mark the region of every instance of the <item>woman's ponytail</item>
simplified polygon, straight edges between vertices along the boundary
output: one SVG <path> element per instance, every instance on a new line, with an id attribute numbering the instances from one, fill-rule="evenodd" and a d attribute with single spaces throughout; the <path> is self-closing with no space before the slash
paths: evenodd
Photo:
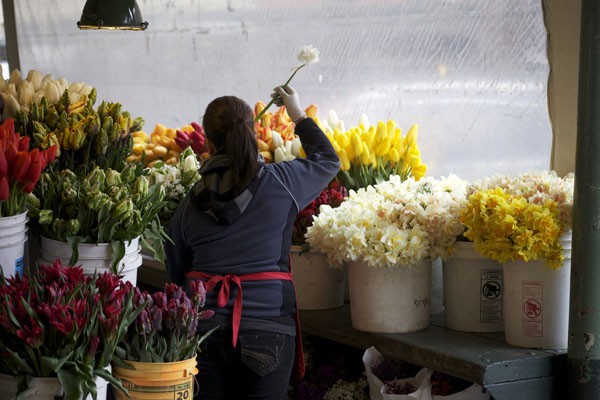
<path id="1" fill-rule="evenodd" d="M 203 120 L 203 125 L 207 137 L 212 143 L 216 150 L 216 154 L 225 154 L 230 162 L 233 175 L 233 183 L 237 190 L 245 188 L 256 175 L 258 168 L 258 149 L 253 127 L 254 126 L 252 110 L 246 102 L 234 96 L 223 96 L 212 101 L 207 107 Z"/>

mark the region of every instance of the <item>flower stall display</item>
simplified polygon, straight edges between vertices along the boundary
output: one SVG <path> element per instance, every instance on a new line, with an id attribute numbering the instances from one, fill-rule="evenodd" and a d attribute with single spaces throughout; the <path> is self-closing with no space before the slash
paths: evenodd
<path id="1" fill-rule="evenodd" d="M 87 174 L 77 173 L 67 169 L 61 171 L 53 170 L 43 173 L 40 182 L 30 197 L 29 211 L 35 227 L 42 237 L 40 258 L 46 262 L 51 258 L 60 257 L 72 264 L 79 262 L 83 264 L 88 274 L 99 268 L 108 268 L 115 273 L 128 273 L 128 278 L 134 283 L 141 260 L 139 244 L 140 239 L 144 247 L 151 251 L 160 261 L 164 260 L 162 245 L 167 236 L 159 220 L 158 213 L 167 204 L 164 200 L 165 192 L 161 184 L 149 185 L 143 166 L 126 163 L 121 170 L 94 168 Z M 155 245 L 147 244 L 146 239 L 151 239 Z"/>
<path id="2" fill-rule="evenodd" d="M 337 209 L 324 205 L 305 236 L 312 247 L 327 254 L 331 264 L 347 262 L 352 320 L 354 329 L 376 332 L 398 332 L 419 330 L 427 327 L 429 319 L 429 291 L 431 279 L 431 260 L 439 256 L 446 258 L 456 237 L 464 230 L 459 220 L 460 205 L 465 196 L 466 182 L 452 175 L 442 179 L 424 178 L 418 181 L 411 177 L 404 182 L 400 176 L 392 175 L 388 181 L 356 191 L 351 190 L 348 198 Z"/>
<path id="3" fill-rule="evenodd" d="M 305 234 L 308 228 L 313 222 L 314 216 L 318 215 L 320 206 L 327 205 L 333 208 L 338 207 L 348 195 L 346 189 L 334 180 L 320 193 L 318 197 L 297 214 L 293 227 L 291 253 L 291 264 L 294 275 L 294 284 L 296 289 L 298 306 L 299 310 L 313 310 L 328 309 L 342 306 L 344 302 L 345 286 L 345 275 L 343 270 L 339 268 L 330 268 L 325 254 L 311 249 L 305 238 Z"/>
<path id="4" fill-rule="evenodd" d="M 64 90 L 68 90 L 73 101 L 78 101 L 85 96 L 89 95 L 94 88 L 82 82 L 77 82 L 69 83 L 63 76 L 55 80 L 52 75 L 48 74 L 44 76 L 40 71 L 34 70 L 29 71 L 26 78 L 22 79 L 21 71 L 17 69 L 13 69 L 7 81 L 0 79 L 0 95 L 4 100 L 4 111 L 3 116 L 6 118 L 15 118 L 19 111 L 29 112 L 33 104 L 39 105 L 44 96 L 49 104 L 54 104 L 58 102 Z"/>
<path id="5" fill-rule="evenodd" d="M 414 123 L 404 137 L 395 120 L 390 120 L 386 123 L 379 120 L 376 126 L 369 126 L 369 121 L 367 115 L 361 114 L 358 126 L 345 130 L 343 122 L 339 120 L 337 114 L 334 110 L 330 110 L 327 120 L 316 119 L 316 121 L 326 134 L 332 143 L 341 161 L 341 169 L 337 176 L 338 180 L 349 189 L 359 189 L 385 181 L 392 175 L 400 175 L 405 179 L 411 176 L 418 180 L 424 176 L 427 166 L 422 163 L 419 149 L 417 144 L 418 126 Z"/>
<path id="6" fill-rule="evenodd" d="M 107 381 L 120 390 L 125 390 L 119 379 L 113 377 L 109 369 L 117 345 L 124 339 L 128 326 L 133 323 L 144 306 L 133 303 L 134 291 L 131 285 L 108 273 L 92 277 L 84 276 L 81 267 L 64 267 L 58 259 L 51 265 L 41 265 L 38 269 L 6 279 L 0 276 L 0 326 L 0 351 L 4 355 L 0 360 L 0 380 L 10 383 L 0 388 L 4 395 L 13 397 L 25 395 L 28 388 L 44 384 L 39 378 L 55 378 L 45 385 L 59 382 L 58 391 L 47 397 L 51 399 L 64 394 L 64 400 L 77 400 L 90 394 L 99 399 L 105 398 Z M 15 393 L 6 393 L 12 389 Z"/>
<path id="7" fill-rule="evenodd" d="M 159 212 L 159 218 L 165 230 L 180 203 L 193 186 L 201 178 L 198 172 L 199 164 L 196 154 L 191 147 L 187 147 L 183 152 L 179 153 L 176 165 L 170 165 L 161 161 L 154 164 L 149 170 L 148 177 L 151 186 L 157 183 L 162 184 L 165 192 L 165 205 Z"/>
<path id="8" fill-rule="evenodd" d="M 473 241 L 476 251 L 503 264 L 505 288 L 505 334 L 507 342 L 516 346 L 554 349 L 567 347 L 568 329 L 568 301 L 569 295 L 572 206 L 574 178 L 571 174 L 562 179 L 553 172 L 542 171 L 521 174 L 513 178 L 500 176 L 474 183 L 468 204 L 461 214 L 461 220 L 468 230 L 463 235 Z"/>
<path id="9" fill-rule="evenodd" d="M 193 398 L 193 379 L 196 372 L 196 356 L 201 344 L 217 327 L 203 333 L 198 331 L 198 321 L 212 318 L 214 311 L 203 309 L 206 295 L 206 290 L 203 281 L 191 281 L 191 299 L 182 288 L 174 284 L 165 284 L 165 289 L 151 295 L 136 288 L 135 292 L 134 305 L 143 307 L 137 319 L 129 326 L 125 340 L 117 349 L 113 365 L 115 375 L 121 378 L 131 394 L 134 398 L 142 392 L 151 392 L 155 395 L 166 394 L 170 397 L 188 399 Z M 117 398 L 125 399 L 125 395 L 117 394 Z"/>
<path id="10" fill-rule="evenodd" d="M 27 218 L 26 199 L 37 183 L 43 169 L 54 160 L 56 153 L 56 146 L 52 146 L 47 150 L 29 149 L 30 139 L 26 136 L 21 136 L 14 131 L 14 123 L 13 119 L 7 119 L 0 127 L 0 264 L 3 273 L 7 276 L 22 272 L 25 267 L 25 245 L 28 239 L 27 234 Z"/>

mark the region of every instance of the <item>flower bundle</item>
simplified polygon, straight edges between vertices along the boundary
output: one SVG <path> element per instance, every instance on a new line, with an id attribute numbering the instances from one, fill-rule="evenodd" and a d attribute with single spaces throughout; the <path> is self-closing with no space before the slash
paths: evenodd
<path id="1" fill-rule="evenodd" d="M 400 265 L 408 266 L 418 264 L 427 258 L 447 257 L 457 236 L 464 231 L 459 219 L 460 210 L 466 200 L 465 196 L 467 182 L 453 175 L 439 180 L 429 177 L 417 181 L 411 177 L 404 181 L 397 175 L 392 175 L 388 181 L 356 191 L 350 189 L 350 195 L 337 209 L 326 205 L 321 206 L 319 215 L 315 218 L 312 226 L 307 229 L 306 237 L 311 246 L 326 254 L 331 263 L 338 265 L 345 261 L 362 261 L 372 266 L 383 266 L 396 267 Z"/>
<path id="2" fill-rule="evenodd" d="M 512 178 L 507 176 L 497 175 L 491 178 L 476 181 L 468 188 L 469 200 L 461 214 L 461 221 L 468 229 L 463 235 L 473 241 L 477 252 L 500 263 L 517 259 L 525 261 L 544 259 L 547 266 L 553 269 L 561 268 L 563 262 L 562 247 L 560 237 L 571 229 L 574 177 L 571 173 L 564 178 L 558 177 L 555 172 L 542 171 L 524 173 Z"/>
<path id="3" fill-rule="evenodd" d="M 62 93 L 66 90 L 68 90 L 73 101 L 77 101 L 84 96 L 89 95 L 93 88 L 82 82 L 77 82 L 69 83 L 63 76 L 55 80 L 51 74 L 42 75 L 42 72 L 35 70 L 30 70 L 24 80 L 19 69 L 13 69 L 10 74 L 10 78 L 7 82 L 0 78 L 0 96 L 3 97 L 5 106 L 4 111 L 5 117 L 14 118 L 17 116 L 17 112 L 22 110 L 28 113 L 32 103 L 40 104 L 42 98 L 46 97 L 49 104 L 54 104 L 58 102 Z"/>
<path id="4" fill-rule="evenodd" d="M 164 190 L 160 184 L 150 186 L 142 165 L 128 163 L 120 170 L 94 168 L 86 175 L 76 174 L 70 170 L 44 172 L 34 191 L 29 197 L 28 208 L 35 227 L 42 235 L 52 239 L 69 242 L 74 254 L 69 264 L 74 264 L 78 259 L 77 244 L 82 243 L 112 243 L 114 254 L 112 264 L 114 270 L 125 253 L 125 241 L 129 241 L 141 235 L 142 245 L 152 252 L 158 261 L 164 262 L 162 244 L 168 237 L 157 215 L 165 205 L 164 198 Z M 152 247 L 145 239 L 151 239 L 156 245 Z"/>
<path id="5" fill-rule="evenodd" d="M 135 293 L 134 304 L 144 306 L 137 319 L 128 329 L 126 339 L 116 352 L 117 358 L 116 362 L 128 368 L 122 361 L 167 363 L 187 360 L 195 356 L 202 341 L 214 331 L 216 327 L 202 335 L 197 330 L 199 320 L 211 319 L 215 312 L 211 310 L 203 310 L 206 293 L 203 281 L 191 281 L 191 300 L 186 294 L 182 288 L 174 284 L 166 284 L 163 292 L 156 292 L 151 295 L 136 288 Z"/>
<path id="6" fill-rule="evenodd" d="M 26 136 L 22 137 L 14 131 L 14 123 L 13 119 L 7 119 L 0 127 L 0 217 L 10 216 L 25 212 L 27 194 L 31 193 L 38 180 L 43 169 L 55 159 L 57 147 L 52 145 L 48 150 L 33 149 L 29 151 L 30 138 Z"/>
<path id="7" fill-rule="evenodd" d="M 53 145 L 57 146 L 57 156 L 58 160 L 55 167 L 60 170 L 67 169 L 74 171 L 81 170 L 85 174 L 95 167 L 105 168 L 120 169 L 125 165 L 125 160 L 132 152 L 133 140 L 131 132 L 140 130 L 144 123 L 141 117 L 133 119 L 128 111 L 123 111 L 121 103 L 102 102 L 96 111 L 93 107 L 96 100 L 96 91 L 94 88 L 89 94 L 84 96 L 77 102 L 72 101 L 69 90 L 65 90 L 57 104 L 50 104 L 46 98 L 42 98 L 39 104 L 32 103 L 29 112 L 18 111 L 16 123 L 18 129 L 21 133 L 30 137 L 34 146 L 44 150 Z"/>
<path id="8" fill-rule="evenodd" d="M 392 175 L 399 175 L 405 179 L 411 176 L 418 180 L 424 176 L 427 166 L 422 163 L 417 143 L 418 125 L 414 124 L 404 137 L 395 120 L 390 120 L 386 123 L 379 120 L 376 126 L 369 126 L 368 117 L 363 114 L 359 120 L 359 126 L 345 130 L 343 122 L 339 120 L 335 111 L 330 110 L 327 120 L 317 120 L 317 122 L 325 132 L 337 153 L 341 163 L 341 169 L 336 178 L 349 189 L 359 189 L 385 181 Z"/>
<path id="9" fill-rule="evenodd" d="M 39 269 L 6 279 L 0 276 L 0 352 L 0 368 L 2 372 L 19 377 L 19 394 L 27 390 L 30 377 L 57 377 L 62 385 L 65 400 L 84 399 L 89 392 L 95 396 L 96 392 L 94 377 L 101 377 L 126 392 L 119 380 L 113 377 L 106 367 L 110 365 L 117 344 L 124 339 L 127 328 L 136 318 L 143 306 L 133 304 L 134 292 L 130 283 L 121 281 L 118 277 L 105 272 L 96 278 L 84 277 L 82 267 L 64 267 L 58 259 L 53 265 L 41 265 Z"/>
<path id="10" fill-rule="evenodd" d="M 165 191 L 165 199 L 166 203 L 159 213 L 160 220 L 163 226 L 166 227 L 180 203 L 196 182 L 201 178 L 198 172 L 199 164 L 195 153 L 191 147 L 187 147 L 184 151 L 179 154 L 177 165 L 169 165 L 161 161 L 155 164 L 150 169 L 148 173 L 148 178 L 151 185 L 158 183 L 162 184 Z"/>
<path id="11" fill-rule="evenodd" d="M 176 142 L 182 150 L 186 149 L 188 146 L 191 147 L 195 154 L 199 157 L 203 159 L 208 157 L 208 151 L 205 132 L 203 127 L 195 122 L 193 122 L 189 125 L 184 126 L 181 130 L 177 130 L 175 140 Z"/>
<path id="12" fill-rule="evenodd" d="M 316 217 L 319 213 L 320 205 L 327 205 L 332 208 L 338 207 L 348 195 L 347 189 L 334 180 L 330 185 L 321 192 L 318 197 L 314 200 L 306 207 L 300 211 L 296 217 L 293 228 L 292 240 L 292 244 L 295 245 L 301 246 L 303 251 L 308 251 L 309 245 L 306 241 L 305 235 L 308 228 L 312 225 L 314 217 Z"/>

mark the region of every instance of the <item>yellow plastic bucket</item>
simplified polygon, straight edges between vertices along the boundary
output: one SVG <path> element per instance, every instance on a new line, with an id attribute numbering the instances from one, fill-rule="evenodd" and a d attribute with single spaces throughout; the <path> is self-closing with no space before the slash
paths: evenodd
<path id="1" fill-rule="evenodd" d="M 138 399 L 143 400 L 193 400 L 193 379 L 198 371 L 196 368 L 196 357 L 184 361 L 168 363 L 150 363 L 125 361 L 135 369 L 126 369 L 113 365 L 113 374 L 122 380 L 123 386 L 129 391 L 130 399 L 120 390 L 115 391 L 115 398 L 118 400 Z"/>

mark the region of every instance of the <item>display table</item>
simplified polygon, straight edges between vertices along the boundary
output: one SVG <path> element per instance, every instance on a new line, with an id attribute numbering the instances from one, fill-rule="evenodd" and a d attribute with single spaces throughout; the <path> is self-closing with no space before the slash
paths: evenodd
<path id="1" fill-rule="evenodd" d="M 562 392 L 565 385 L 564 374 L 566 366 L 566 350 L 556 351 L 517 348 L 504 343 L 504 333 L 473 334 L 455 331 L 445 328 L 443 313 L 432 316 L 429 328 L 419 332 L 400 334 L 378 334 L 356 331 L 351 326 L 350 308 L 348 304 L 340 308 L 321 311 L 300 311 L 302 332 L 362 349 L 374 346 L 384 355 L 443 372 L 463 379 L 480 384 L 488 389 L 496 400 L 511 399 L 545 400 L 566 398 Z"/>

